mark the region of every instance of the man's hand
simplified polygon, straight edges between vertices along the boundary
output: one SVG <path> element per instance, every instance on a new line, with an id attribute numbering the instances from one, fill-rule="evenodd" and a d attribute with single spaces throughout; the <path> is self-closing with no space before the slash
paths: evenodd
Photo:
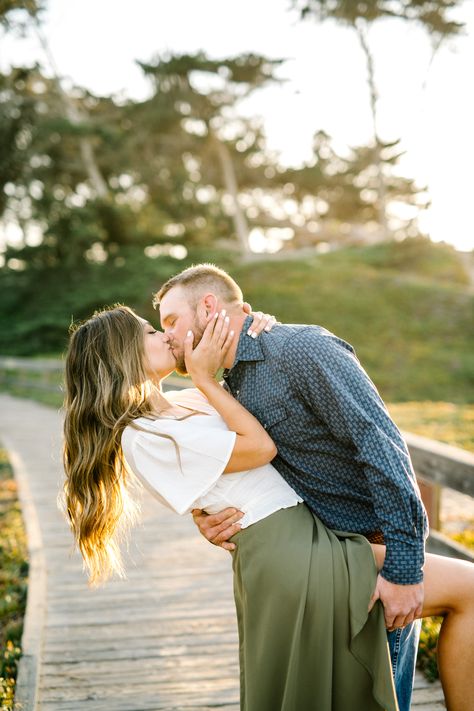
<path id="1" fill-rule="evenodd" d="M 401 585 L 392 583 L 386 580 L 379 574 L 377 578 L 376 587 L 369 604 L 369 613 L 372 608 L 376 600 L 380 599 L 384 608 L 385 623 L 388 630 L 391 631 L 397 628 L 406 626 L 421 615 L 423 605 L 424 593 L 424 588 L 423 583 L 412 585 Z"/>
<path id="2" fill-rule="evenodd" d="M 244 515 L 244 513 L 233 508 L 227 508 L 216 514 L 208 514 L 200 509 L 193 509 L 192 512 L 194 522 L 198 527 L 200 532 L 208 541 L 229 551 L 235 550 L 236 545 L 228 540 L 241 529 L 240 524 L 238 522 Z"/>

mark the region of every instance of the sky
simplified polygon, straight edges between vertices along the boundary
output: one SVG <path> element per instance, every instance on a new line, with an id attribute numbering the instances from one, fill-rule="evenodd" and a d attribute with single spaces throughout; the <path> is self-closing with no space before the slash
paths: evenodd
<path id="1" fill-rule="evenodd" d="M 283 164 L 297 166 L 310 157 L 313 133 L 322 129 L 332 136 L 338 149 L 366 143 L 372 138 L 365 61 L 354 32 L 330 22 L 319 24 L 299 21 L 295 12 L 289 10 L 290 0 L 133 0 L 49 0 L 43 26 L 61 76 L 100 94 L 119 94 L 137 99 L 145 98 L 151 90 L 135 60 L 149 61 L 165 51 L 191 53 L 202 49 L 212 58 L 222 58 L 249 51 L 287 60 L 277 72 L 286 82 L 262 90 L 241 104 L 242 114 L 263 116 L 269 148 L 278 151 Z M 405 153 L 399 171 L 427 187 L 432 205 L 419 223 L 434 241 L 447 241 L 462 250 L 474 249 L 473 171 L 474 163 L 474 83 L 471 76 L 474 65 L 474 0 L 464 0 L 455 18 L 466 23 L 465 35 L 445 43 L 430 65 L 431 45 L 421 28 L 397 21 L 382 21 L 373 27 L 368 38 L 374 54 L 376 77 L 379 93 L 379 134 L 383 140 L 401 139 Z M 0 36 L 0 67 L 44 60 L 38 39 Z"/>

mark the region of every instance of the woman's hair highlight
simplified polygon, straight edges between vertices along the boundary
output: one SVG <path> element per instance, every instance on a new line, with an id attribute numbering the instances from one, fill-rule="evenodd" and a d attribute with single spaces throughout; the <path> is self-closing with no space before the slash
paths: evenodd
<path id="1" fill-rule="evenodd" d="M 119 543 L 135 520 L 138 508 L 130 490 L 134 479 L 127 467 L 121 447 L 121 438 L 124 428 L 136 418 L 156 416 L 151 397 L 157 388 L 145 373 L 143 325 L 131 309 L 120 304 L 96 313 L 84 323 L 72 327 L 65 365 L 65 409 L 63 457 L 66 476 L 64 487 L 64 505 L 75 540 L 82 555 L 91 585 L 97 585 L 115 573 L 123 578 L 124 572 Z"/>

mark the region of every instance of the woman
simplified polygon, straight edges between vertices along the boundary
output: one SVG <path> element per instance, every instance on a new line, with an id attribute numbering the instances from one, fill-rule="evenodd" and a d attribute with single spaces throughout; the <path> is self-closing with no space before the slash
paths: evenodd
<path id="1" fill-rule="evenodd" d="M 65 484 L 68 517 L 93 583 L 122 570 L 117 535 L 120 526 L 133 520 L 134 507 L 131 489 L 134 474 L 168 506 L 182 514 L 199 507 L 213 513 L 230 504 L 245 512 L 233 557 L 234 585 L 240 638 L 241 708 L 245 711 L 348 711 L 396 711 L 382 609 L 378 602 L 369 614 L 368 606 L 384 556 L 384 546 L 370 545 L 363 536 L 327 530 L 269 463 L 277 452 L 266 430 L 214 378 L 234 338 L 225 315 L 216 314 L 195 349 L 191 331 L 185 342 L 186 367 L 197 389 L 163 396 L 159 382 L 174 370 L 174 357 L 165 336 L 124 306 L 97 313 L 72 334 L 66 361 Z M 424 616 L 444 614 L 438 661 L 449 710 L 468 711 L 473 689 L 471 678 L 474 630 L 474 565 L 430 555 L 426 556 Z M 453 653 L 463 649 L 463 657 L 453 666 Z"/>

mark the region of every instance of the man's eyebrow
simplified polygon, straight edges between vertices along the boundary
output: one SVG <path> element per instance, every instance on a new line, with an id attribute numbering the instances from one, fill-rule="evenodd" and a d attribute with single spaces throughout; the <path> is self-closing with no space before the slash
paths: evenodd
<path id="1" fill-rule="evenodd" d="M 163 317 L 162 315 L 161 320 L 162 321 L 160 322 L 165 323 L 176 317 L 177 316 L 173 313 L 170 313 Z"/>

